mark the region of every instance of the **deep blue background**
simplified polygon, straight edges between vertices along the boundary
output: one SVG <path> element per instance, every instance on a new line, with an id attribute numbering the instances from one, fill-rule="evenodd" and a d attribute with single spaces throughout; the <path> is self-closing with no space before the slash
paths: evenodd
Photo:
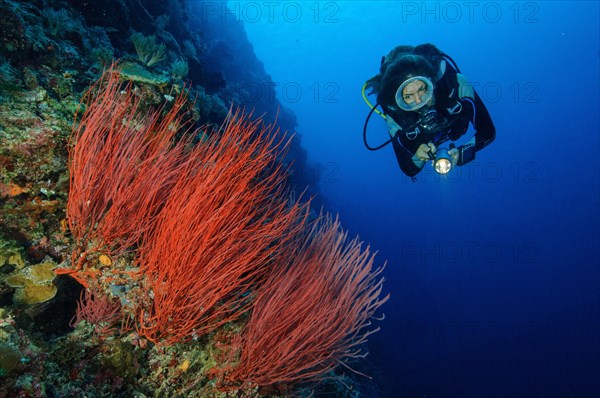
<path id="1" fill-rule="evenodd" d="M 279 100 L 297 114 L 303 143 L 317 169 L 312 181 L 318 183 L 331 211 L 339 213 L 345 227 L 372 245 L 381 264 L 387 260 L 386 286 L 392 298 L 385 306 L 381 332 L 370 339 L 370 370 L 384 397 L 600 397 L 599 138 L 599 7 L 597 2 L 448 2 L 349 1 L 271 2 L 232 1 L 221 17 L 241 19 L 258 56 L 277 85 Z M 381 57 L 398 44 L 417 44 L 431 42 L 452 56 L 486 102 L 497 129 L 497 141 L 477 155 L 477 160 L 443 179 L 435 175 L 428 164 L 415 184 L 401 174 L 390 146 L 374 154 L 362 147 L 362 127 L 368 110 L 359 93 L 364 81 L 377 73 Z M 369 139 L 372 146 L 387 139 L 384 123 L 376 116 L 370 124 Z"/>

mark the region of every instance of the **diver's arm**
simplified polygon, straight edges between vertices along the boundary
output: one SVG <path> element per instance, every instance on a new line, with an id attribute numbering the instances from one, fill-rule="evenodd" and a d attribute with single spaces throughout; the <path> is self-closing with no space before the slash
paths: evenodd
<path id="1" fill-rule="evenodd" d="M 398 123 L 394 120 L 392 116 L 387 115 L 386 120 L 388 131 L 392 139 L 393 148 L 400 168 L 407 176 L 412 177 L 419 173 L 426 163 L 417 156 L 416 152 L 413 154 L 400 142 L 398 134 L 403 130 Z"/>
<path id="2" fill-rule="evenodd" d="M 445 70 L 443 80 L 457 97 L 457 102 L 455 118 L 450 133 L 451 140 L 456 140 L 467 132 L 469 124 L 472 124 L 475 130 L 475 135 L 469 142 L 452 150 L 453 156 L 457 161 L 456 165 L 462 165 L 474 160 L 476 152 L 482 149 L 495 140 L 495 128 L 485 105 L 468 80 L 460 71 L 452 59 L 445 54 L 445 59 L 449 66 Z"/>
<path id="3" fill-rule="evenodd" d="M 457 71 L 456 76 L 456 87 L 460 102 L 463 108 L 460 124 L 464 127 L 464 131 L 466 132 L 470 120 L 475 130 L 475 150 L 479 151 L 495 140 L 495 128 L 485 105 L 477 93 L 464 75 Z"/>
<path id="4" fill-rule="evenodd" d="M 420 172 L 427 162 L 419 159 L 401 144 L 397 138 L 392 140 L 392 144 L 396 157 L 399 166 L 403 173 L 410 177 L 413 177 Z"/>
<path id="5" fill-rule="evenodd" d="M 475 158 L 475 153 L 493 142 L 495 138 L 495 128 L 488 112 L 483 102 L 476 92 L 473 92 L 473 98 L 464 98 L 460 100 L 463 108 L 461 113 L 453 129 L 459 136 L 464 134 L 468 128 L 468 124 L 471 123 L 475 129 L 475 133 L 472 139 L 457 148 L 457 160 L 456 164 L 460 166 L 470 162 Z"/>
<path id="6" fill-rule="evenodd" d="M 474 104 L 475 108 L 474 122 L 473 124 L 476 131 L 475 136 L 475 145 L 476 151 L 479 151 L 494 141 L 496 136 L 496 130 L 489 113 L 485 105 L 477 93 L 475 92 Z"/>

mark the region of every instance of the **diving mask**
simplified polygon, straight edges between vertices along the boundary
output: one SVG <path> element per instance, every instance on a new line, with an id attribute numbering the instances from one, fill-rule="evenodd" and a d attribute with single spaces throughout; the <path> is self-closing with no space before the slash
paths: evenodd
<path id="1" fill-rule="evenodd" d="M 434 91 L 433 83 L 429 78 L 421 76 L 415 76 L 408 79 L 402 83 L 396 92 L 395 97 L 395 101 L 400 108 L 405 111 L 415 111 L 427 105 L 429 105 L 433 97 Z"/>

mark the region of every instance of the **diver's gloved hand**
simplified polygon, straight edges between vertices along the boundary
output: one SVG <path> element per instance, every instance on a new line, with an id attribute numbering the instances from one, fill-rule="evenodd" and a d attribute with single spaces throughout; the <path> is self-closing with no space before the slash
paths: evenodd
<path id="1" fill-rule="evenodd" d="M 448 152 L 452 159 L 453 164 L 460 166 L 464 165 L 470 162 L 475 159 L 476 153 L 476 140 L 474 136 L 466 143 L 457 147 L 454 146 L 454 144 L 450 144 L 450 149 Z"/>
<path id="2" fill-rule="evenodd" d="M 432 159 L 437 150 L 436 146 L 432 143 L 427 143 L 429 144 L 421 144 L 418 148 L 415 154 L 415 157 L 422 161 L 426 161 Z"/>
<path id="3" fill-rule="evenodd" d="M 460 73 L 456 74 L 458 85 L 459 83 L 458 92 L 459 98 L 463 99 L 463 98 L 467 97 L 473 99 L 474 99 L 474 90 L 473 86 L 472 86 L 464 75 Z"/>
<path id="4" fill-rule="evenodd" d="M 452 164 L 455 165 L 457 164 L 460 158 L 460 152 L 458 148 L 454 147 L 448 151 L 448 153 L 451 157 Z"/>

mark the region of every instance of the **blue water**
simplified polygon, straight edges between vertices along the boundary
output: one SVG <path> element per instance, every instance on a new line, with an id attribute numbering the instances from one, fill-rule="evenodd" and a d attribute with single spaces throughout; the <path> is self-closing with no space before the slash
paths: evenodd
<path id="1" fill-rule="evenodd" d="M 297 115 L 302 142 L 317 170 L 311 180 L 318 185 L 331 211 L 339 213 L 345 227 L 370 244 L 386 267 L 386 290 L 391 293 L 381 331 L 370 339 L 368 368 L 383 397 L 600 397 L 599 118 L 599 2 L 413 2 L 375 1 L 245 2 L 231 1 L 224 17 L 242 19 L 259 60 L 276 83 L 279 100 Z M 359 93 L 363 82 L 377 73 L 381 57 L 398 44 L 417 44 L 431 42 L 452 56 L 486 103 L 497 129 L 497 141 L 477 154 L 477 160 L 444 178 L 436 176 L 428 164 L 415 183 L 402 175 L 390 146 L 376 152 L 368 152 L 362 144 L 362 127 L 368 110 Z M 369 141 L 373 146 L 388 139 L 383 120 L 374 116 L 369 127 Z"/>

